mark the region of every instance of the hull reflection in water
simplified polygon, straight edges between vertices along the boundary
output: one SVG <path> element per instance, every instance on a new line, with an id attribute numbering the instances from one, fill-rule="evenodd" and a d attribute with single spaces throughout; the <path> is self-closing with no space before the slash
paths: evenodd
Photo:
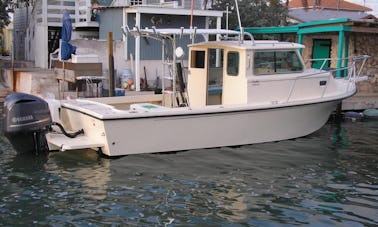
<path id="1" fill-rule="evenodd" d="M 55 168 L 60 170 L 60 175 L 64 181 L 69 181 L 76 182 L 81 185 L 85 188 L 85 192 L 83 195 L 84 198 L 99 200 L 105 199 L 107 194 L 107 186 L 110 179 L 110 160 L 102 158 L 97 153 L 89 149 L 84 150 L 75 150 L 65 153 L 67 154 L 59 153 L 51 153 L 49 156 L 49 161 L 55 165 Z"/>
<path id="2" fill-rule="evenodd" d="M 307 137 L 279 142 L 212 149 L 204 149 L 164 154 L 146 154 L 126 156 L 118 159 L 102 159 L 92 150 L 69 151 L 60 153 L 50 153 L 46 159 L 21 159 L 25 156 L 14 156 L 12 150 L 2 141 L 3 157 L 0 161 L 1 186 L 0 217 L 4 226 L 35 224 L 39 225 L 72 226 L 85 225 L 102 226 L 106 225 L 141 226 L 210 226 L 278 226 L 282 225 L 347 226 L 374 226 L 378 224 L 377 214 L 378 204 L 377 196 L 378 184 L 377 177 L 378 127 L 377 120 L 367 122 L 346 122 L 339 125 L 328 124 L 319 131 Z"/>

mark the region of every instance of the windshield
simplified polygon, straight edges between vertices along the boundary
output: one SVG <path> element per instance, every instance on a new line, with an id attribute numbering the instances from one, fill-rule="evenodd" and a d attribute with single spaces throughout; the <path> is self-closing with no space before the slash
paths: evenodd
<path id="1" fill-rule="evenodd" d="M 254 53 L 254 74 L 256 75 L 277 74 L 290 73 L 303 72 L 303 66 L 298 55 L 296 51 L 292 50 L 281 50 L 279 51 L 258 51 Z"/>

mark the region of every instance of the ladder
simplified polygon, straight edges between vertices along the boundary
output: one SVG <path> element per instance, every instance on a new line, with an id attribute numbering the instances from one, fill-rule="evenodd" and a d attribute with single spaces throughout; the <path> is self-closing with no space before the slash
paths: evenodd
<path id="1" fill-rule="evenodd" d="M 169 95 L 169 99 L 170 101 L 169 106 L 173 107 L 184 106 L 188 106 L 187 98 L 185 94 L 185 85 L 183 77 L 182 61 L 178 61 L 175 53 L 176 47 L 176 37 L 174 34 L 171 39 L 162 39 L 162 75 L 163 73 L 162 80 L 162 90 L 163 96 Z M 168 103 L 164 103 L 165 106 Z M 166 100 L 165 98 L 162 100 Z"/>

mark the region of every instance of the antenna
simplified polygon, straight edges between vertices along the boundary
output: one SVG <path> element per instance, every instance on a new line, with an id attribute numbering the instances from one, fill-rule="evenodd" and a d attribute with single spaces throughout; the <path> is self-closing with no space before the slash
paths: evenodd
<path id="1" fill-rule="evenodd" d="M 235 0 L 235 4 L 237 12 L 239 26 L 241 34 L 240 40 L 243 41 L 244 37 L 244 33 L 243 35 L 244 31 L 243 33 L 244 29 L 243 30 L 240 17 L 239 6 L 238 8 L 238 3 L 237 1 L 239 0 Z"/>
<path id="2" fill-rule="evenodd" d="M 226 30 L 228 30 L 229 18 L 229 3 L 226 3 Z"/>
<path id="3" fill-rule="evenodd" d="M 237 1 L 239 0 L 235 0 L 235 4 L 237 12 L 239 26 L 240 30 L 242 28 L 240 16 L 239 7 L 238 6 L 238 2 Z"/>

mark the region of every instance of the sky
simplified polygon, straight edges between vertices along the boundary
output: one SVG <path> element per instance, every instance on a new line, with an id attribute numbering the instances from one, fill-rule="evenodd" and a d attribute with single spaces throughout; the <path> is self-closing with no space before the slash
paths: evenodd
<path id="1" fill-rule="evenodd" d="M 346 1 L 358 4 L 373 9 L 373 11 L 371 11 L 367 12 L 367 13 L 375 15 L 377 18 L 378 16 L 378 0 L 346 0 Z"/>

